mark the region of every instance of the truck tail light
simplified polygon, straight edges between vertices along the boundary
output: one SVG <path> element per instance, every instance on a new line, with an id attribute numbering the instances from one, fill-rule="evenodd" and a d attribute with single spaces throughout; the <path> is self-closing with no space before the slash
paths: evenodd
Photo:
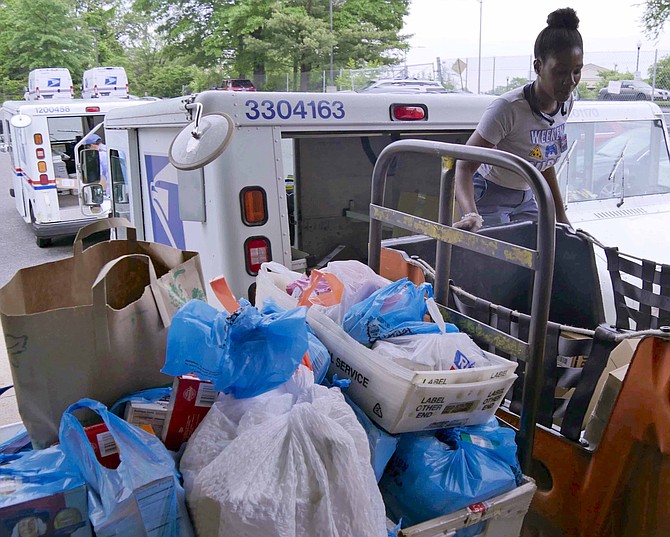
<path id="1" fill-rule="evenodd" d="M 37 148 L 36 151 L 36 157 L 39 159 L 44 159 L 45 157 L 45 152 L 43 148 Z"/>
<path id="2" fill-rule="evenodd" d="M 43 138 L 41 134 L 39 133 L 35 133 L 34 136 L 34 143 L 37 145 L 42 145 L 43 143 Z"/>
<path id="3" fill-rule="evenodd" d="M 253 276 L 257 275 L 262 263 L 271 261 L 271 254 L 270 241 L 265 237 L 258 236 L 248 238 L 244 244 L 244 248 L 246 267 L 247 272 Z"/>
<path id="4" fill-rule="evenodd" d="M 100 107 L 96 106 L 88 106 L 85 108 L 86 112 L 98 112 L 100 111 Z"/>
<path id="5" fill-rule="evenodd" d="M 425 121 L 428 115 L 426 106 L 418 104 L 413 105 L 403 104 L 395 104 L 391 106 L 391 120 L 408 121 Z"/>
<path id="6" fill-rule="evenodd" d="M 265 224 L 268 220 L 267 213 L 267 199 L 265 191 L 259 187 L 247 187 L 242 190 L 240 194 L 242 214 L 242 218 L 245 225 L 250 226 L 256 226 Z"/>
<path id="7" fill-rule="evenodd" d="M 48 180 L 48 175 L 43 173 L 44 174 L 40 174 L 39 179 L 40 177 L 40 184 L 43 185 L 47 185 L 49 181 Z"/>
<path id="8" fill-rule="evenodd" d="M 47 169 L 47 167 L 46 162 L 42 160 L 43 161 L 38 161 L 38 171 L 41 173 L 46 173 Z"/>

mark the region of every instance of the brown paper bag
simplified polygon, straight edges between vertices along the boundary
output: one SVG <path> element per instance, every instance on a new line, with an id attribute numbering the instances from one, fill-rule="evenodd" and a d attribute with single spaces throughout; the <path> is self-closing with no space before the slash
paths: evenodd
<path id="1" fill-rule="evenodd" d="M 198 254 L 154 243 L 137 241 L 135 231 L 126 220 L 108 219 L 86 227 L 75 238 L 74 255 L 70 258 L 22 269 L 0 290 L 0 313 L 20 415 L 35 446 L 44 447 L 57 440 L 61 415 L 68 406 L 83 397 L 95 399 L 109 406 L 122 396 L 135 391 L 171 383 L 172 378 L 159 372 L 165 361 L 167 333 L 171 317 L 179 307 L 192 298 L 205 299 L 204 284 Z M 127 228 L 128 239 L 107 241 L 82 249 L 83 239 L 93 233 L 112 227 Z"/>

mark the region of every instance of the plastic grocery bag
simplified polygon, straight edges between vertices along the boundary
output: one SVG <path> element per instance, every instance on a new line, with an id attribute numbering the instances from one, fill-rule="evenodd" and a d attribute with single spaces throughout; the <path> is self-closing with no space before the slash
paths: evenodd
<path id="1" fill-rule="evenodd" d="M 198 474 L 217 457 L 236 436 L 239 424 L 249 409 L 258 405 L 263 405 L 267 401 L 272 401 L 274 405 L 279 401 L 278 396 L 290 394 L 289 398 L 283 398 L 282 401 L 287 401 L 292 405 L 302 393 L 315 383 L 314 373 L 305 366 L 301 364 L 293 375 L 287 382 L 272 390 L 251 398 L 237 399 L 230 395 L 221 394 L 211 408 L 189 440 L 180 461 L 180 471 L 183 477 L 187 500 L 190 498 L 193 483 Z"/>
<path id="2" fill-rule="evenodd" d="M 241 307 L 233 313 L 221 312 L 201 301 L 194 300 L 187 303 L 175 314 L 168 335 L 166 360 L 163 372 L 174 376 L 192 373 L 204 380 L 213 381 L 215 390 L 233 394 L 237 398 L 252 397 L 271 389 L 287 381 L 296 369 L 308 348 L 308 339 L 305 308 L 296 308 L 280 313 L 264 315 L 247 301 L 241 300 Z"/>
<path id="3" fill-rule="evenodd" d="M 314 382 L 321 383 L 325 377 L 330 364 L 330 354 L 328 350 L 314 333 L 307 324 L 308 340 L 308 348 L 309 362 L 314 374 Z M 279 313 L 287 311 L 277 305 L 274 299 L 270 297 L 264 300 L 262 311 L 263 314 Z"/>
<path id="4" fill-rule="evenodd" d="M 486 424 L 466 427 L 440 430 L 435 433 L 420 433 L 402 436 L 395 454 L 391 460 L 380 482 L 380 486 L 388 512 L 394 521 L 403 518 L 403 526 L 410 526 L 452 512 L 512 490 L 520 483 L 521 473 L 516 457 L 515 431 L 498 425 L 497 419 L 493 418 Z"/>
<path id="5" fill-rule="evenodd" d="M 370 419 L 350 398 L 345 395 L 346 402 L 350 405 L 356 416 L 359 422 L 365 431 L 367 436 L 371 455 L 371 462 L 377 482 L 380 480 L 387 465 L 396 450 L 398 442 L 398 437 L 390 434 L 375 425 Z"/>
<path id="6" fill-rule="evenodd" d="M 387 536 L 384 508 L 369 460 L 370 454 L 366 435 L 339 391 L 313 384 L 294 391 L 263 398 L 259 403 L 249 407 L 239 420 L 235 437 L 221 451 L 195 478 L 189 499 L 189 505 L 198 534 L 207 536 L 264 537 L 302 537 L 306 536 L 345 537 L 359 536 L 380 537 Z"/>
<path id="7" fill-rule="evenodd" d="M 416 370 L 430 370 L 441 371 L 488 366 L 492 364 L 485 354 L 467 334 L 456 332 L 447 332 L 446 325 L 433 298 L 429 298 L 426 302 L 429 313 L 441 332 L 434 334 L 405 335 L 378 341 L 373 345 L 373 350 L 391 358 L 400 365 Z"/>
<path id="8" fill-rule="evenodd" d="M 0 467 L 0 535 L 15 537 L 26 535 L 69 535 L 82 537 L 91 536 L 91 527 L 88 517 L 88 506 L 85 482 L 78 469 L 65 455 L 58 445 L 44 450 L 34 450 L 24 454 L 22 458 Z"/>
<path id="9" fill-rule="evenodd" d="M 97 537 L 125 536 L 144 537 L 191 537 L 193 533 L 185 506 L 183 489 L 178 482 L 174 459 L 158 438 L 126 422 L 112 413 L 101 403 L 88 399 L 83 399 L 67 408 L 60 425 L 59 436 L 63 452 L 77 467 L 89 487 L 89 515 Z M 86 407 L 100 415 L 112 436 L 119 451 L 120 465 L 114 470 L 103 467 L 98 461 L 81 424 L 72 412 Z"/>
<path id="10" fill-rule="evenodd" d="M 368 266 L 356 260 L 347 260 L 343 261 L 332 261 L 328 263 L 323 272 L 335 275 L 343 285 L 343 290 L 340 304 L 330 307 L 319 307 L 319 309 L 339 325 L 343 322 L 344 315 L 356 304 L 366 299 L 376 291 L 390 284 L 390 280 L 378 275 Z"/>
<path id="11" fill-rule="evenodd" d="M 344 315 L 343 328 L 352 337 L 360 343 L 370 346 L 377 340 L 411 334 L 420 334 L 439 333 L 440 329 L 436 323 L 422 321 L 427 312 L 426 298 L 433 298 L 432 284 L 426 283 L 417 286 L 406 278 L 404 278 L 374 292 L 371 296 L 355 305 Z M 445 330 L 449 332 L 457 332 L 455 325 L 447 324 Z"/>

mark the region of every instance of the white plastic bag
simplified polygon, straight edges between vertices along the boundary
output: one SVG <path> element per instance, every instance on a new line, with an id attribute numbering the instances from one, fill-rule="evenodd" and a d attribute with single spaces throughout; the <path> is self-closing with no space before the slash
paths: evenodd
<path id="1" fill-rule="evenodd" d="M 343 283 L 344 289 L 340 304 L 328 307 L 315 306 L 340 326 L 345 314 L 352 306 L 366 299 L 376 291 L 390 284 L 389 280 L 377 274 L 368 266 L 358 261 L 352 260 L 345 261 L 332 261 L 322 270 L 334 275 Z"/>
<path id="2" fill-rule="evenodd" d="M 215 458 L 198 473 L 189 496 L 189 505 L 198 534 L 207 536 L 266 537 L 303 537 L 307 536 L 346 537 L 360 536 L 384 537 L 386 532 L 384 507 L 370 463 L 370 454 L 366 434 L 338 390 L 312 384 L 298 395 L 287 393 L 265 398 L 249 408 L 239 420 L 236 438 L 228 443 Z"/>
<path id="3" fill-rule="evenodd" d="M 490 361 L 485 354 L 466 333 L 447 333 L 444 321 L 433 298 L 426 301 L 429 313 L 435 322 L 440 328 L 440 334 L 419 334 L 403 336 L 378 341 L 372 346 L 373 350 L 391 359 L 398 364 L 413 370 L 421 370 L 444 371 L 488 366 L 492 365 Z"/>

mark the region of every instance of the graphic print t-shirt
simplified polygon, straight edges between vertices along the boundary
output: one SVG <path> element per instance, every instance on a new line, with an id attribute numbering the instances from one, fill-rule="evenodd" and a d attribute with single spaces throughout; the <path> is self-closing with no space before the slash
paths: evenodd
<path id="1" fill-rule="evenodd" d="M 516 155 L 526 160 L 541 172 L 554 165 L 563 152 L 567 151 L 568 145 L 565 129 L 565 123 L 573 105 L 572 98 L 558 109 L 553 115 L 547 115 L 553 120 L 553 124 L 533 113 L 521 87 L 504 94 L 490 104 L 479 123 L 477 131 L 483 138 L 493 144 L 496 148 Z M 529 189 L 528 183 L 518 174 L 498 167 L 482 164 L 478 171 L 485 178 L 503 187 L 520 190 Z"/>

